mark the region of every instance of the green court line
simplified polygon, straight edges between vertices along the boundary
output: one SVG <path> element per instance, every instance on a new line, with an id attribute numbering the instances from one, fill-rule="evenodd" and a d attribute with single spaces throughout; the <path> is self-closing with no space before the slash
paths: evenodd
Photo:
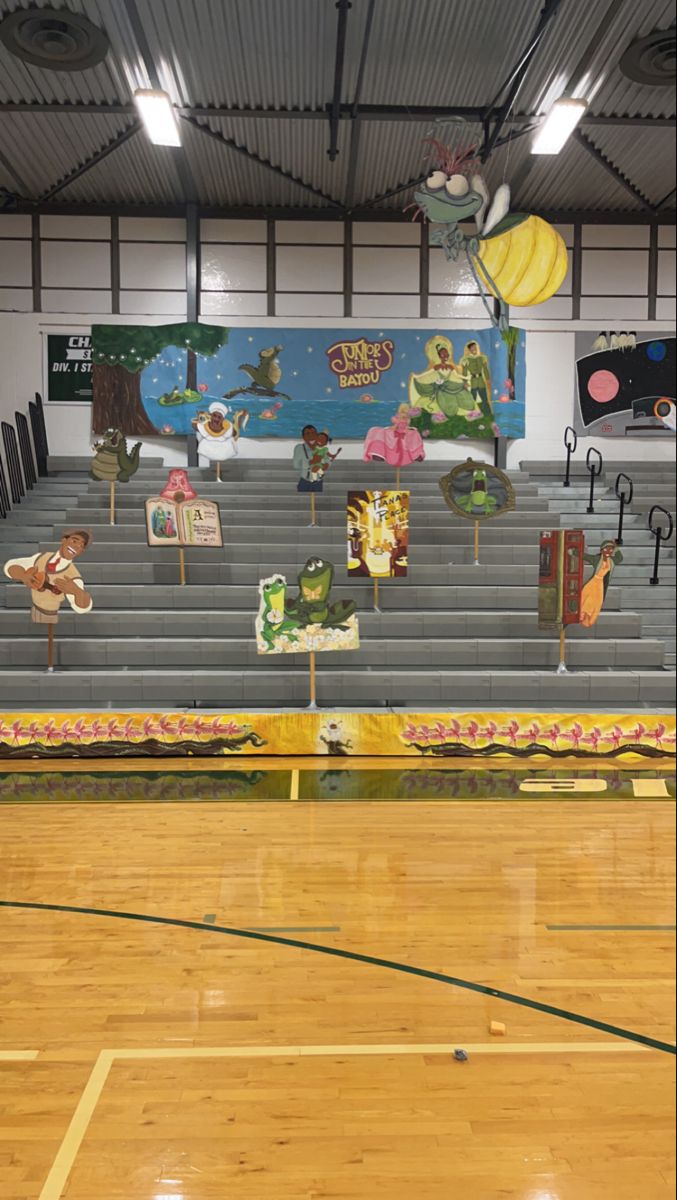
<path id="1" fill-rule="evenodd" d="M 568 925 L 547 925 L 546 929 L 550 931 L 588 931 L 611 932 L 673 932 L 677 931 L 677 926 L 673 924 L 656 925 Z"/>
<path id="2" fill-rule="evenodd" d="M 302 926 L 280 927 L 269 927 L 247 926 L 249 930 L 254 932 L 277 933 L 314 933 L 341 932 L 341 926 L 324 926 L 306 927 Z"/>
<path id="3" fill-rule="evenodd" d="M 122 911 L 67 905 L 0 900 L 0 907 L 95 916 L 213 933 L 308 951 L 349 961 L 358 962 L 441 983 L 478 994 L 488 996 L 574 1023 L 675 1056 L 677 1052 L 677 1046 L 639 1033 L 539 1001 L 438 972 L 348 950 L 255 931 L 208 924 L 201 922 Z"/>

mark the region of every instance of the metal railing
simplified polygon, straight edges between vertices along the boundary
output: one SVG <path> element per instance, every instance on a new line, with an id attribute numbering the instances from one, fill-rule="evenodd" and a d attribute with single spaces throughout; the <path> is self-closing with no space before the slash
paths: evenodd
<path id="1" fill-rule="evenodd" d="M 626 474 L 621 472 L 617 476 L 615 483 L 615 494 L 619 501 L 619 520 L 616 541 L 619 546 L 623 546 L 623 528 L 625 507 L 631 503 L 634 495 L 634 487 L 632 479 Z M 627 488 L 621 487 L 621 481 L 625 481 Z"/>
<path id="2" fill-rule="evenodd" d="M 673 518 L 669 511 L 659 505 L 654 505 L 650 511 L 648 519 L 648 527 L 655 539 L 655 553 L 653 575 L 649 581 L 651 586 L 657 586 L 660 581 L 658 573 L 661 548 L 662 542 L 669 541 L 672 536 L 674 525 Z M 668 526 L 662 524 L 658 525 L 654 524 L 654 516 L 657 512 L 667 518 Z"/>
<path id="3" fill-rule="evenodd" d="M 603 468 L 603 457 L 600 451 L 591 446 L 586 455 L 586 465 L 590 475 L 590 487 L 589 502 L 587 510 L 587 514 L 594 514 L 595 510 L 594 505 L 595 481 L 601 475 Z"/>
<path id="4" fill-rule="evenodd" d="M 1 424 L 2 436 L 5 453 L 12 504 L 19 504 L 25 495 L 25 489 L 21 471 L 17 439 L 16 433 L 13 426 L 4 420 Z"/>

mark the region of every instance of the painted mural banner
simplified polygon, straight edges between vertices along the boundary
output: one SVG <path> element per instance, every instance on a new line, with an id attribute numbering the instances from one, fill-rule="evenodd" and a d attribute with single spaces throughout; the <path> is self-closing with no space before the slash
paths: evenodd
<path id="1" fill-rule="evenodd" d="M 347 713 L 328 710 L 283 713 L 239 712 L 206 713 L 150 711 L 142 712 L 5 712 L 0 715 L 0 757 L 8 759 L 127 757 L 239 756 L 296 754 L 326 758 L 358 756 L 406 756 L 429 759 L 459 758 L 560 760 L 574 755 L 579 759 L 675 759 L 676 729 L 674 713 L 584 713 L 577 711 L 548 713 L 479 711 Z"/>
<path id="2" fill-rule="evenodd" d="M 639 338 L 635 332 L 601 332 L 597 337 L 587 333 L 576 333 L 576 391 L 573 426 L 577 434 L 613 437 L 623 437 L 637 433 L 655 438 L 674 437 L 677 430 L 676 342 L 674 333 L 651 333 Z"/>
<path id="3" fill-rule="evenodd" d="M 491 327 L 438 332 L 422 329 L 278 327 L 227 327 L 186 323 L 148 326 L 94 325 L 92 329 L 93 430 L 96 434 L 117 426 L 128 436 L 189 435 L 217 403 L 248 414 L 247 436 L 293 438 L 309 422 L 321 430 L 330 426 L 336 437 L 363 440 L 373 427 L 387 428 L 405 404 L 410 427 L 426 440 L 525 436 L 525 333 L 511 327 L 501 331 Z"/>

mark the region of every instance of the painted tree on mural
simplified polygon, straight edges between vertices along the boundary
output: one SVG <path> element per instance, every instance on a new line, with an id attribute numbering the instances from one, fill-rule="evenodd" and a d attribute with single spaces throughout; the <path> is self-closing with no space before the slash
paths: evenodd
<path id="1" fill-rule="evenodd" d="M 196 391 L 197 387 L 197 357 L 213 357 L 228 340 L 228 329 L 222 327 L 198 324 L 190 324 L 178 328 L 182 328 L 188 331 L 185 335 L 186 340 L 173 343 L 179 346 L 185 345 L 187 349 L 186 380 L 186 390 Z"/>
<path id="2" fill-rule="evenodd" d="M 141 396 L 141 373 L 167 347 L 172 345 L 186 350 L 186 391 L 195 392 L 197 387 L 197 357 L 212 357 L 228 340 L 228 328 L 190 323 L 178 323 L 173 325 L 153 326 L 94 326 L 92 335 L 93 347 L 93 407 L 92 422 L 93 432 L 99 434 L 112 427 L 118 428 L 126 435 L 155 435 L 159 432 L 146 413 Z"/>

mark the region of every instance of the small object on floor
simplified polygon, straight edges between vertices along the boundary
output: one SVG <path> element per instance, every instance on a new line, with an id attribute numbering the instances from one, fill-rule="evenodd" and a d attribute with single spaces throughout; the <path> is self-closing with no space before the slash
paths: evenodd
<path id="1" fill-rule="evenodd" d="M 468 1062 L 468 1055 L 466 1051 L 462 1049 L 455 1049 L 453 1056 L 455 1061 L 460 1062 Z"/>
<path id="2" fill-rule="evenodd" d="M 507 1029 L 504 1023 L 496 1021 L 490 1021 L 489 1031 L 492 1036 L 505 1036 Z"/>

